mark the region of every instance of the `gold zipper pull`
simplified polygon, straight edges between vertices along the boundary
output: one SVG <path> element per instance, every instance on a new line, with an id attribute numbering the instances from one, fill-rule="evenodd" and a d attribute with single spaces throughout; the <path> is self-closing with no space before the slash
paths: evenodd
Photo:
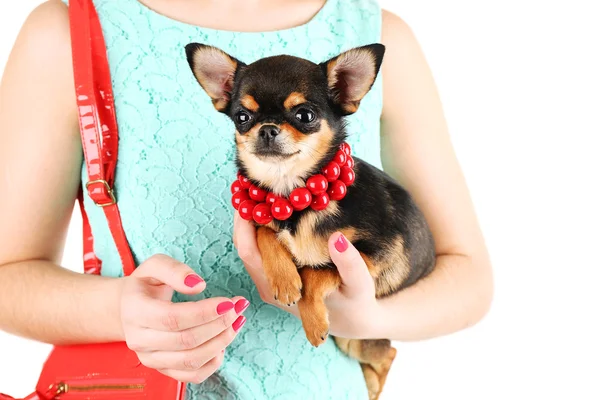
<path id="1" fill-rule="evenodd" d="M 60 395 L 70 392 L 84 392 L 91 391 L 114 390 L 142 390 L 145 388 L 145 384 L 100 384 L 78 385 L 69 385 L 64 382 L 59 382 L 58 384 L 52 385 L 49 389 L 49 393 L 52 397 L 53 400 L 58 399 Z"/>
<path id="2" fill-rule="evenodd" d="M 49 397 L 50 395 L 52 400 L 58 399 L 60 395 L 66 392 L 68 388 L 68 386 L 63 382 L 58 382 L 60 383 L 50 385 L 50 386 L 47 393 Z"/>

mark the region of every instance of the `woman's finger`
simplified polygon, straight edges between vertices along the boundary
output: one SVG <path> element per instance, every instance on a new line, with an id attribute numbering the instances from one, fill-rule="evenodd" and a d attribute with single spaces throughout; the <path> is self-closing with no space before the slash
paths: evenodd
<path id="1" fill-rule="evenodd" d="M 245 262 L 256 267 L 262 266 L 262 258 L 261 258 L 256 239 L 256 228 L 252 223 L 241 218 L 236 211 L 234 221 L 234 244 L 241 259 Z"/>
<path id="2" fill-rule="evenodd" d="M 252 279 L 260 294 L 263 300 L 268 301 L 272 298 L 270 287 L 262 267 L 262 260 L 256 239 L 256 228 L 248 221 L 243 220 L 236 211 L 234 219 L 234 239 L 236 248 L 241 259 L 248 273 Z"/>
<path id="3" fill-rule="evenodd" d="M 209 323 L 219 318 L 229 312 L 234 313 L 235 304 L 228 298 L 222 297 L 206 298 L 200 301 L 180 302 L 176 303 L 148 298 L 140 303 L 134 316 L 128 316 L 128 318 L 136 318 L 136 324 L 141 327 L 148 328 L 154 330 L 172 332 L 178 332 Z"/>
<path id="4" fill-rule="evenodd" d="M 373 280 L 369 272 L 368 266 L 358 250 L 350 243 L 342 233 L 338 232 L 331 235 L 329 242 L 329 250 L 332 261 L 336 266 L 342 281 L 341 291 L 348 296 L 363 295 L 370 295 L 372 290 L 374 296 L 374 289 Z"/>
<path id="5" fill-rule="evenodd" d="M 222 364 L 224 356 L 224 352 L 221 353 L 206 363 L 196 371 L 187 371 L 168 369 L 160 369 L 159 372 L 181 382 L 199 384 L 203 382 L 211 376 Z"/>
<path id="6" fill-rule="evenodd" d="M 243 297 L 241 296 L 236 296 L 232 298 L 232 302 L 234 303 L 234 309 L 237 314 L 238 315 L 242 314 L 250 306 L 250 302 Z"/>
<path id="7" fill-rule="evenodd" d="M 190 350 L 171 352 L 155 351 L 157 352 L 142 352 L 138 353 L 140 361 L 147 367 L 157 369 L 170 369 L 186 371 L 197 371 L 206 363 L 231 344 L 234 339 L 246 320 L 244 316 L 239 316 L 230 327 L 222 332 L 218 335 L 197 348 Z"/>
<path id="8" fill-rule="evenodd" d="M 191 267 L 168 256 L 162 254 L 158 254 L 151 257 L 141 264 L 135 271 L 132 276 L 143 281 L 146 284 L 154 286 L 161 286 L 165 285 L 181 293 L 190 295 L 200 293 L 205 289 L 206 285 L 205 281 L 199 276 L 194 271 Z"/>
<path id="9" fill-rule="evenodd" d="M 194 349 L 202 345 L 218 335 L 222 332 L 231 327 L 240 314 L 235 309 L 210 322 L 188 329 L 176 332 L 160 331 L 152 329 L 141 329 L 130 337 L 128 341 L 128 346 L 133 350 L 137 352 L 152 351 L 181 351 Z"/>

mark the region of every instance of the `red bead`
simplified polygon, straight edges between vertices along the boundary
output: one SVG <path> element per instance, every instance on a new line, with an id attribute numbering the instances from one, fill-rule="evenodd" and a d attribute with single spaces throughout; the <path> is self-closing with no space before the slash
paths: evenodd
<path id="1" fill-rule="evenodd" d="M 347 159 L 347 154 L 343 151 L 341 150 L 337 152 L 333 159 L 333 161 L 337 162 L 339 165 L 343 165 L 345 164 Z"/>
<path id="2" fill-rule="evenodd" d="M 355 180 L 355 175 L 354 171 L 350 168 L 346 166 L 345 166 L 341 168 L 341 172 L 339 180 L 346 184 L 346 186 L 349 186 L 353 184 Z"/>
<path id="3" fill-rule="evenodd" d="M 330 201 L 329 197 L 327 193 L 322 193 L 315 196 L 313 196 L 313 200 L 311 204 L 311 208 L 314 210 L 319 211 L 324 210 L 328 206 Z"/>
<path id="4" fill-rule="evenodd" d="M 239 181 L 240 180 L 237 180 L 233 182 L 230 188 L 232 194 L 233 194 L 242 190 L 242 187 Z"/>
<path id="5" fill-rule="evenodd" d="M 249 179 L 241 175 L 240 175 L 238 179 L 243 189 L 249 189 L 252 184 L 251 183 Z"/>
<path id="6" fill-rule="evenodd" d="M 239 214 L 242 219 L 249 221 L 253 219 L 253 211 L 257 204 L 257 203 L 252 200 L 244 200 L 240 205 L 238 209 Z"/>
<path id="7" fill-rule="evenodd" d="M 322 171 L 327 180 L 330 182 L 337 180 L 340 174 L 340 166 L 337 162 L 333 161 L 332 161 L 324 167 Z"/>
<path id="8" fill-rule="evenodd" d="M 351 148 L 349 144 L 345 142 L 340 145 L 340 149 L 348 156 L 352 155 L 351 154 Z"/>
<path id="9" fill-rule="evenodd" d="M 297 188 L 292 191 L 289 197 L 290 202 L 292 206 L 296 211 L 300 211 L 305 209 L 311 204 L 312 200 L 312 195 L 310 191 L 306 188 Z"/>
<path id="10" fill-rule="evenodd" d="M 309 189 L 312 194 L 319 194 L 325 192 L 327 189 L 328 183 L 326 177 L 320 174 L 318 174 L 309 178 L 306 183 L 306 187 Z"/>
<path id="11" fill-rule="evenodd" d="M 345 166 L 349 167 L 350 168 L 354 168 L 355 164 L 354 159 L 350 156 L 348 156 L 347 159 Z"/>
<path id="12" fill-rule="evenodd" d="M 248 192 L 248 191 L 244 190 L 240 190 L 232 195 L 232 205 L 237 211 L 241 203 L 245 201 L 250 199 Z"/>
<path id="13" fill-rule="evenodd" d="M 336 182 L 331 183 L 327 192 L 328 195 L 331 200 L 335 200 L 337 201 L 341 200 L 346 196 L 347 192 L 347 187 L 344 182 L 343 182 L 339 180 L 334 181 Z"/>
<path id="14" fill-rule="evenodd" d="M 283 199 L 279 199 L 272 205 L 271 212 L 273 217 L 279 220 L 285 220 L 289 218 L 293 213 L 293 209 L 292 205 L 289 200 Z"/>
<path id="15" fill-rule="evenodd" d="M 265 201 L 268 192 L 254 185 L 251 185 L 249 189 L 249 195 L 251 199 L 257 201 L 257 202 L 261 202 Z"/>
<path id="16" fill-rule="evenodd" d="M 252 216 L 255 222 L 259 224 L 264 225 L 269 223 L 273 220 L 273 216 L 271 212 L 271 208 L 269 204 L 265 203 L 259 203 L 254 207 Z"/>
<path id="17" fill-rule="evenodd" d="M 271 192 L 269 192 L 266 197 L 266 202 L 270 204 L 272 204 L 278 199 L 282 197 L 278 196 Z"/>

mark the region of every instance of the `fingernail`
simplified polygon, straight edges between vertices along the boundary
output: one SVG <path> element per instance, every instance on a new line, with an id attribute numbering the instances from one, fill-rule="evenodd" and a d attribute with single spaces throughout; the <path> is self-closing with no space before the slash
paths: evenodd
<path id="1" fill-rule="evenodd" d="M 235 332 L 238 332 L 246 322 L 246 318 L 243 316 L 239 316 L 234 322 L 232 325 L 232 329 L 233 328 Z"/>
<path id="2" fill-rule="evenodd" d="M 220 315 L 222 315 L 226 313 L 234 308 L 234 306 L 233 302 L 229 301 L 228 302 L 224 302 L 218 305 L 217 308 L 217 313 Z"/>
<path id="3" fill-rule="evenodd" d="M 189 287 L 192 288 L 203 282 L 202 278 L 196 274 L 190 274 L 186 276 L 184 280 L 184 284 Z"/>
<path id="4" fill-rule="evenodd" d="M 241 299 L 237 301 L 235 305 L 235 310 L 237 314 L 239 314 L 246 310 L 250 304 L 251 303 L 247 300 L 245 299 Z"/>
<path id="5" fill-rule="evenodd" d="M 346 251 L 348 247 L 348 243 L 346 239 L 342 233 L 335 243 L 335 247 L 338 252 L 342 253 Z"/>

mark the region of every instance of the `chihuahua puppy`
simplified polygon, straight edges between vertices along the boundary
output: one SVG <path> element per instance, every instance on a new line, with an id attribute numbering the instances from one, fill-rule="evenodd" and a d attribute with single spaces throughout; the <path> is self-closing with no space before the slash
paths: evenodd
<path id="1" fill-rule="evenodd" d="M 305 186 L 307 178 L 319 173 L 337 154 L 347 137 L 343 118 L 356 112 L 362 99 L 370 90 L 379 72 L 385 50 L 382 44 L 374 44 L 351 49 L 319 64 L 304 59 L 286 55 L 272 56 L 247 64 L 217 48 L 192 42 L 186 48 L 187 60 L 197 81 L 211 99 L 216 110 L 229 116 L 235 126 L 238 170 L 255 185 L 278 196 L 288 197 L 293 189 Z M 340 277 L 329 256 L 328 237 L 338 230 L 358 249 L 374 280 L 377 298 L 389 296 L 413 284 L 430 273 L 435 265 L 435 250 L 432 235 L 423 215 L 407 191 L 383 171 L 358 158 L 354 158 L 355 179 L 342 200 L 329 202 L 326 208 L 318 211 L 310 207 L 293 213 L 287 220 L 274 220 L 257 228 L 257 240 L 265 272 L 276 300 L 285 305 L 297 303 L 307 339 L 316 347 L 325 341 L 329 331 L 329 322 L 324 299 L 341 285 Z M 359 340 L 335 337 L 336 343 L 341 350 L 361 363 L 371 399 L 378 398 L 396 352 L 388 339 Z"/>

